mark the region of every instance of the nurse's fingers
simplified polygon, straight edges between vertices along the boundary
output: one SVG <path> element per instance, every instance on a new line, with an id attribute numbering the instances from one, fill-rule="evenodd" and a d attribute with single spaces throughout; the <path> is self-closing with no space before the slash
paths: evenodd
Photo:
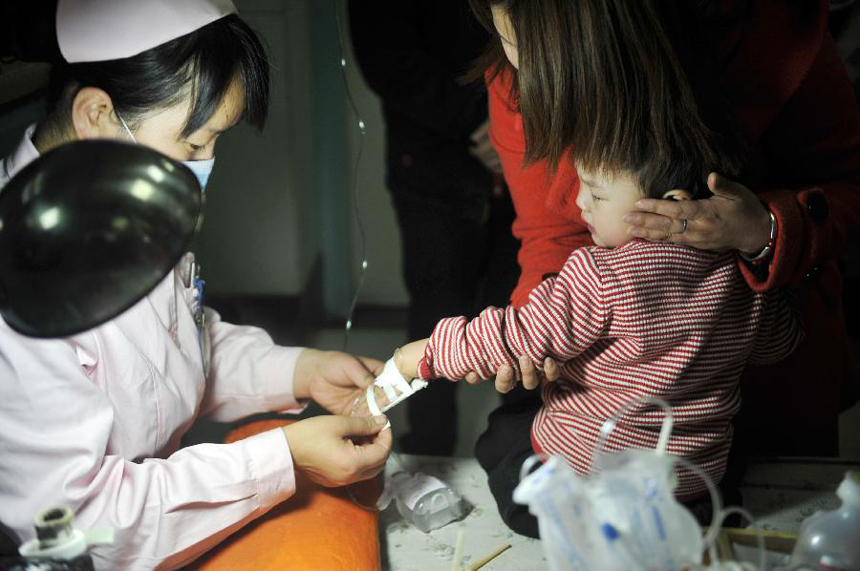
<path id="1" fill-rule="evenodd" d="M 312 480 L 324 486 L 340 486 L 362 479 L 362 475 L 373 473 L 384 460 L 391 448 L 391 431 L 383 428 L 387 420 L 382 414 L 376 417 L 353 417 L 326 415 L 308 418 L 288 425 L 282 429 L 295 465 Z"/>
<path id="2" fill-rule="evenodd" d="M 380 432 L 387 423 L 389 419 L 384 415 L 378 415 L 373 417 L 359 417 L 333 416 L 340 424 L 338 428 L 342 437 L 372 436 Z"/>
<path id="3" fill-rule="evenodd" d="M 356 461 L 359 466 L 359 474 L 357 479 L 364 480 L 373 477 L 379 473 L 384 469 L 386 461 L 391 451 L 393 443 L 392 429 L 384 429 L 374 436 L 372 440 L 368 443 L 357 445 L 355 449 L 356 457 Z"/>
<path id="4" fill-rule="evenodd" d="M 378 376 L 381 374 L 384 367 L 384 363 L 380 360 L 368 357 L 360 356 L 356 356 L 357 358 L 371 374 L 372 376 L 371 382 Z"/>
<path id="5" fill-rule="evenodd" d="M 382 374 L 382 370 L 385 366 L 385 363 L 384 363 L 378 359 L 375 359 L 371 357 L 365 357 L 359 356 L 358 358 L 371 373 L 373 373 L 374 377 L 377 377 Z"/>

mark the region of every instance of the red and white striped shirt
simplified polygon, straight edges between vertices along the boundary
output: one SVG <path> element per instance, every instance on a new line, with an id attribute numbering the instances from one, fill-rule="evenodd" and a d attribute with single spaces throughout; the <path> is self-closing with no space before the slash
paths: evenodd
<path id="1" fill-rule="evenodd" d="M 799 315 L 788 292 L 757 293 L 748 288 L 740 274 L 735 255 L 707 252 L 680 245 L 651 243 L 637 240 L 613 249 L 586 246 L 572 253 L 558 276 L 544 281 L 531 292 L 528 303 L 518 310 L 512 307 L 489 310 L 469 322 L 465 317 L 446 318 L 436 326 L 419 367 L 419 377 L 460 379 L 473 370 L 486 379 L 492 377 L 502 364 L 516 366 L 516 356 L 527 354 L 538 367 L 547 356 L 563 364 L 561 379 L 542 388 L 543 405 L 533 422 L 531 438 L 535 451 L 564 456 L 578 473 L 589 473 L 600 428 L 620 407 L 641 396 L 659 396 L 671 405 L 675 423 L 666 452 L 684 457 L 701 467 L 718 482 L 723 476 L 732 433 L 731 419 L 740 406 L 739 378 L 746 364 L 763 364 L 784 359 L 803 337 Z M 654 448 L 665 416 L 660 408 L 638 406 L 623 414 L 607 442 L 606 449 Z M 679 471 L 679 497 L 700 495 L 705 485 L 689 472 Z"/>

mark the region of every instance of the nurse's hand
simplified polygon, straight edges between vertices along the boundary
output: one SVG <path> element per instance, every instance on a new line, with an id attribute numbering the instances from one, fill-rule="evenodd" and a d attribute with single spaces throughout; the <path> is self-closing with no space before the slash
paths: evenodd
<path id="1" fill-rule="evenodd" d="M 323 486 L 336 487 L 371 478 L 382 471 L 392 448 L 392 432 L 390 428 L 382 430 L 387 421 L 386 416 L 368 417 L 332 416 L 314 416 L 286 426 L 283 430 L 289 444 L 295 467 L 303 472 L 313 481 Z"/>
<path id="2" fill-rule="evenodd" d="M 379 360 L 363 357 L 357 357 L 346 353 L 335 351 L 326 352 L 313 349 L 305 349 L 298 358 L 295 371 L 294 394 L 298 399 L 310 398 L 331 413 L 349 415 L 356 398 L 363 396 L 365 390 L 382 371 L 384 364 Z"/>

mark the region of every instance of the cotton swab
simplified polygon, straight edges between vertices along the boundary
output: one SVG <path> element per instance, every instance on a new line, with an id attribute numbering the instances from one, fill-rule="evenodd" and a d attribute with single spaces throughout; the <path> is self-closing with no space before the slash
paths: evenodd
<path id="1" fill-rule="evenodd" d="M 482 559 L 476 562 L 470 566 L 468 571 L 476 571 L 498 556 L 512 546 L 510 544 L 506 544 L 501 546 L 486 556 Z"/>

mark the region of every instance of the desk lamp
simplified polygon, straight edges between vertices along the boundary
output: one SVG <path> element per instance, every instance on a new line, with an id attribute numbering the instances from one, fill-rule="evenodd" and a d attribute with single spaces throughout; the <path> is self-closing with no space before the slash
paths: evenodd
<path id="1" fill-rule="evenodd" d="M 32 337 L 65 337 L 98 326 L 125 311 L 149 293 L 180 260 L 202 222 L 203 199 L 197 179 L 184 165 L 144 146 L 109 140 L 84 140 L 64 145 L 48 152 L 21 170 L 0 192 L 0 314 L 13 330 Z"/>

